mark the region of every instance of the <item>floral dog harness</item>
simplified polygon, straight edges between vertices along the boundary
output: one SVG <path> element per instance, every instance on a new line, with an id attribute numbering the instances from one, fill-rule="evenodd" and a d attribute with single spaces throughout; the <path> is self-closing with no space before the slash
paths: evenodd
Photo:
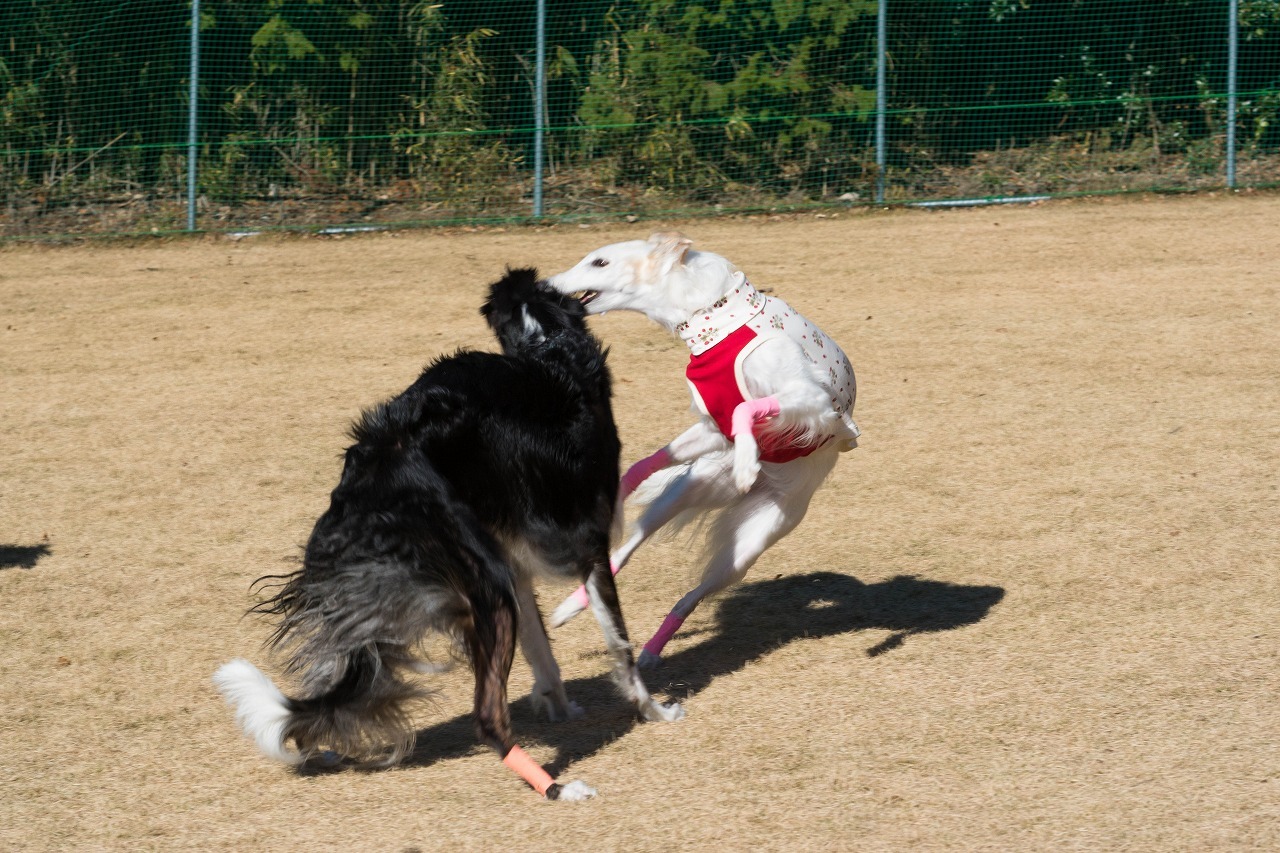
<path id="1" fill-rule="evenodd" d="M 690 348 L 691 356 L 686 373 L 696 407 L 714 420 L 723 435 L 732 436 L 732 415 L 737 406 L 750 398 L 741 367 L 746 356 L 767 340 L 785 336 L 797 343 L 818 374 L 821 383 L 831 396 L 832 410 L 847 417 L 853 408 L 855 381 L 851 363 L 835 342 L 782 300 L 759 293 L 738 271 L 734 290 L 674 329 Z M 827 441 L 805 444 L 767 432 L 759 436 L 761 461 L 782 462 L 808 455 Z"/>

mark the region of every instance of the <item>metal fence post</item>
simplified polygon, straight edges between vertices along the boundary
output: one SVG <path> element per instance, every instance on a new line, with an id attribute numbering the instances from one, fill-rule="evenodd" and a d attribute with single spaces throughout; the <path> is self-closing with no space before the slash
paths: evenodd
<path id="1" fill-rule="evenodd" d="M 1238 29 L 1238 0 L 1230 0 L 1228 4 L 1229 10 L 1228 35 L 1227 100 L 1226 151 L 1226 183 L 1228 188 L 1232 189 L 1236 188 L 1236 137 L 1237 91 Z"/>
<path id="2" fill-rule="evenodd" d="M 200 5 L 199 0 L 191 0 L 190 66 L 188 132 L 187 177 L 187 231 L 196 231 L 196 214 L 197 162 L 198 96 Z"/>
<path id="3" fill-rule="evenodd" d="M 883 203 L 885 198 L 886 178 L 886 150 L 885 135 L 887 32 L 887 0 L 879 0 L 877 15 L 877 50 L 876 95 L 875 150 L 877 170 L 875 197 L 876 204 Z"/>
<path id="4" fill-rule="evenodd" d="M 536 7 L 536 37 L 534 151 L 533 216 L 539 219 L 543 214 L 543 171 L 544 115 L 546 107 L 545 46 L 546 0 L 538 0 Z"/>

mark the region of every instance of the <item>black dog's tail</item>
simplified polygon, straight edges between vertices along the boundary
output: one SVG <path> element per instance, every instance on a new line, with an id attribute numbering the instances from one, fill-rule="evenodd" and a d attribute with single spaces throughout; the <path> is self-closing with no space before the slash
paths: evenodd
<path id="1" fill-rule="evenodd" d="M 316 522 L 301 570 L 283 577 L 276 595 L 253 609 L 281 617 L 270 644 L 287 650 L 286 671 L 300 677 L 302 698 L 288 697 L 247 660 L 234 659 L 213 676 L 246 732 L 267 756 L 293 765 L 324 749 L 367 763 L 393 763 L 411 751 L 415 734 L 408 712 L 429 693 L 410 679 L 424 668 L 418 657 L 421 643 L 432 631 L 446 635 L 468 651 L 476 622 L 500 607 L 516 612 L 511 574 L 466 507 L 454 499 L 446 482 L 400 432 L 405 425 L 394 411 L 384 410 L 357 426 L 363 440 L 348 451 L 346 468 L 326 513 Z"/>
<path id="2" fill-rule="evenodd" d="M 230 704 L 235 705 L 241 726 L 267 756 L 293 765 L 324 749 L 364 763 L 395 763 L 413 748 L 414 732 L 409 712 L 429 692 L 411 680 L 413 672 L 424 668 L 413 653 L 431 628 L 447 629 L 447 614 L 464 610 L 466 601 L 448 589 L 421 587 L 393 562 L 372 562 L 344 565 L 327 577 L 306 568 L 288 578 L 278 594 L 257 609 L 283 615 L 272 644 L 287 647 L 286 671 L 300 677 L 302 699 L 284 695 L 269 678 L 245 659 L 232 660 L 217 671 L 213 679 Z"/>
<path id="3" fill-rule="evenodd" d="M 247 660 L 234 659 L 218 669 L 213 678 L 214 682 L 229 703 L 236 707 L 237 719 L 247 735 L 254 739 L 261 751 L 269 757 L 290 764 L 299 764 L 305 756 L 287 745 L 287 735 L 294 709 L 294 703 L 277 688 L 267 676 Z"/>
<path id="4" fill-rule="evenodd" d="M 236 707 L 238 722 L 266 756 L 290 764 L 298 764 L 322 747 L 329 747 L 339 754 L 361 760 L 391 763 L 400 759 L 412 749 L 415 735 L 407 711 L 412 701 L 426 694 L 400 676 L 394 663 L 379 656 L 378 650 L 370 648 L 334 661 L 332 667 L 343 672 L 336 684 L 325 694 L 308 699 L 294 699 L 283 694 L 264 673 L 245 659 L 235 659 L 219 668 L 213 679 L 229 703 Z"/>

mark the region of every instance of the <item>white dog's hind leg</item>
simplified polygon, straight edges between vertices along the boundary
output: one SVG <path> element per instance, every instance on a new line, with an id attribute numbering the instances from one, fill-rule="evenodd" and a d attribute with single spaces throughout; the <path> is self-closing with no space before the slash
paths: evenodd
<path id="1" fill-rule="evenodd" d="M 812 496 L 834 464 L 835 453 L 827 453 L 805 465 L 804 476 L 796 479 L 788 478 L 783 489 L 772 483 L 746 496 L 717 519 L 710 534 L 711 556 L 698 586 L 687 594 L 675 605 L 659 630 L 645 645 L 638 659 L 639 668 L 648 668 L 656 665 L 667 642 L 683 622 L 705 598 L 740 580 L 763 553 L 795 528 L 803 518 Z M 800 459 L 784 465 L 794 466 Z"/>
<path id="2" fill-rule="evenodd" d="M 704 570 L 701 582 L 675 605 L 659 630 L 644 646 L 638 660 L 639 668 L 651 668 L 659 662 L 664 647 L 684 621 L 707 596 L 717 593 L 743 577 L 762 553 L 793 529 L 802 518 L 802 514 L 789 519 L 781 506 L 774 503 L 747 513 L 750 527 L 738 530 L 729 548 L 715 553 Z M 732 516 L 741 516 L 735 509 L 726 514 Z M 728 521 L 724 517 L 717 522 Z"/>
<path id="3" fill-rule="evenodd" d="M 665 449 L 672 465 L 689 463 L 710 453 L 726 449 L 729 443 L 713 422 L 704 418 L 666 445 Z"/>
<path id="4" fill-rule="evenodd" d="M 611 562 L 620 568 L 626 564 L 641 544 L 681 515 L 694 511 L 705 511 L 728 505 L 740 496 L 729 482 L 726 469 L 730 461 L 722 455 L 699 460 L 671 481 L 649 504 L 635 523 L 627 540 L 611 554 Z"/>
<path id="5" fill-rule="evenodd" d="M 698 461 L 706 454 L 728 448 L 728 441 L 712 426 L 700 421 L 661 450 L 631 467 L 623 479 L 622 490 L 629 493 L 660 470 L 665 470 L 664 476 L 676 477 L 649 506 L 624 544 L 611 554 L 611 568 L 614 576 L 625 566 L 636 549 L 648 538 L 685 510 L 698 506 L 719 506 L 731 499 L 731 494 L 715 501 L 701 498 L 697 472 L 670 472 L 670 468 Z M 579 586 L 555 609 L 550 618 L 551 627 L 558 627 L 584 611 L 589 606 L 585 587 Z M 636 476 L 633 483 L 626 482 L 638 468 L 644 473 L 643 477 Z M 663 461 L 661 467 L 654 467 L 657 459 Z"/>

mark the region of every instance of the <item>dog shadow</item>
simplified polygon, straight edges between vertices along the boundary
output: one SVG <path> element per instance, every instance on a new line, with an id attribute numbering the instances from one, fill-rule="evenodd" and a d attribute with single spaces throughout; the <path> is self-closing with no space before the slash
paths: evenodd
<path id="1" fill-rule="evenodd" d="M 51 553 L 50 545 L 41 543 L 33 546 L 26 546 L 7 544 L 0 544 L 0 570 L 12 568 L 30 569 L 34 568 L 38 561 Z"/>
<path id="2" fill-rule="evenodd" d="M 866 656 L 876 657 L 901 647 L 913 636 L 956 629 L 980 622 L 1005 595 L 1002 587 L 953 584 L 904 575 L 870 585 L 836 572 L 822 571 L 739 585 L 719 601 L 714 627 L 703 632 L 705 639 L 664 659 L 658 669 L 644 672 L 645 683 L 654 691 L 682 701 L 697 695 L 718 678 L 735 672 L 792 642 L 871 630 L 886 630 L 890 635 L 865 649 Z M 588 710 L 584 718 L 568 723 L 549 723 L 535 716 L 524 698 L 512 702 L 512 723 L 519 740 L 553 746 L 557 755 L 546 767 L 553 776 L 560 776 L 570 765 L 592 755 L 628 733 L 638 723 L 633 709 L 622 700 L 608 674 L 565 682 L 569 696 Z M 471 754 L 479 749 L 470 715 L 464 715 L 419 731 L 415 750 L 403 764 L 423 766 Z M 677 638 L 698 637 L 700 632 L 679 632 Z"/>

